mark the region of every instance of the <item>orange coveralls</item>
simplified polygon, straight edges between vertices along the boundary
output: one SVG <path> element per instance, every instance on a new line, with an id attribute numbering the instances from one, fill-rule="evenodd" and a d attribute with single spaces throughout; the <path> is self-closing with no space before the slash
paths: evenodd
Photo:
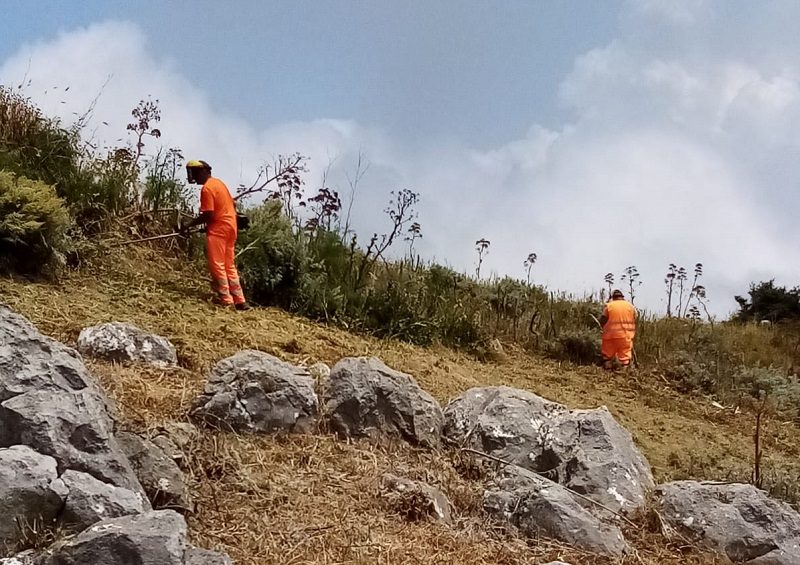
<path id="1" fill-rule="evenodd" d="M 601 352 L 605 363 L 609 363 L 616 357 L 622 365 L 627 366 L 630 362 L 632 356 L 633 342 L 636 330 L 636 312 L 634 306 L 625 300 L 617 299 L 606 304 L 603 314 L 608 320 L 603 327 Z"/>
<path id="2" fill-rule="evenodd" d="M 218 298 L 220 303 L 227 305 L 245 303 L 245 298 L 240 284 L 238 272 L 235 265 L 235 246 L 238 234 L 235 205 L 232 197 L 226 185 L 220 180 L 212 177 L 208 179 L 201 189 L 200 198 L 200 212 L 212 212 L 212 219 L 207 225 L 207 250 L 208 266 Z"/>

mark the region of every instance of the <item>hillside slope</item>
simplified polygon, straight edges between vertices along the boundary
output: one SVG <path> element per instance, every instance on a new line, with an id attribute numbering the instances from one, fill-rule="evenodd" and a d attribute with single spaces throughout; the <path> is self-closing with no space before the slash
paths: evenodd
<path id="1" fill-rule="evenodd" d="M 189 404 L 203 386 L 208 369 L 217 361 L 244 348 L 260 349 L 300 365 L 321 361 L 332 364 L 344 356 L 376 355 L 393 367 L 410 373 L 441 402 L 473 386 L 503 384 L 523 388 L 575 408 L 605 405 L 628 428 L 652 464 L 657 480 L 692 477 L 744 481 L 749 477 L 752 458 L 752 416 L 712 407 L 708 399 L 680 396 L 655 377 L 642 374 L 610 375 L 597 369 L 562 366 L 512 351 L 503 364 L 487 364 L 446 348 L 420 348 L 397 342 L 376 340 L 310 322 L 273 309 L 257 309 L 244 313 L 220 310 L 209 303 L 203 274 L 145 248 L 110 256 L 92 267 L 67 275 L 58 285 L 1 279 L 0 299 L 33 321 L 44 332 L 73 345 L 82 327 L 111 320 L 128 321 L 170 338 L 178 349 L 181 369 L 161 370 L 88 363 L 118 403 L 124 425 L 139 430 L 155 428 L 167 420 L 184 420 Z M 225 550 L 240 564 L 370 563 L 403 564 L 463 563 L 524 564 L 559 558 L 576 563 L 612 563 L 545 541 L 529 545 L 513 539 L 480 518 L 482 466 L 457 453 L 434 453 L 401 445 L 377 445 L 367 442 L 344 443 L 323 434 L 305 437 L 247 437 L 207 432 L 193 446 L 190 477 L 199 508 L 189 519 L 193 537 L 204 546 Z M 377 494 L 381 475 L 387 470 L 428 481 L 448 491 L 462 517 L 455 528 L 410 521 Z M 713 557 L 667 542 L 652 522 L 643 518 L 638 531 L 629 533 L 639 552 L 629 563 L 723 563 Z M 800 442 L 795 425 L 770 422 L 765 434 L 765 464 L 774 482 L 800 476 Z"/>

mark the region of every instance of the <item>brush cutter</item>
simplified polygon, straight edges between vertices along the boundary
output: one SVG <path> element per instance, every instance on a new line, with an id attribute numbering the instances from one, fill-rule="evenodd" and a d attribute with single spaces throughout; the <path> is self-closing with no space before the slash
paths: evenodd
<path id="1" fill-rule="evenodd" d="M 201 228 L 196 230 L 188 230 L 174 232 L 172 233 L 132 240 L 121 242 L 114 244 L 118 246 L 159 240 L 188 235 L 201 231 L 205 228 Z M 249 228 L 250 222 L 249 217 L 237 212 L 236 217 L 237 228 L 239 232 L 245 231 Z"/>
<path id="2" fill-rule="evenodd" d="M 137 239 L 133 240 L 129 240 L 112 244 L 114 246 L 121 246 L 131 244 L 140 243 L 159 240 L 168 239 L 176 237 L 187 236 L 194 233 L 197 233 L 202 230 L 198 230 L 184 231 L 180 231 L 171 233 Z"/>

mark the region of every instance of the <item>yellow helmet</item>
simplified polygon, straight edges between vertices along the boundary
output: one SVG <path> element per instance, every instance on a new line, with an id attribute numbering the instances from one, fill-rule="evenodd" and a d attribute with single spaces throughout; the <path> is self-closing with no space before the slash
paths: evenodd
<path id="1" fill-rule="evenodd" d="M 200 160 L 191 160 L 186 163 L 187 181 L 191 184 L 199 183 L 196 179 L 195 172 L 199 169 L 204 169 L 210 173 L 211 167 L 207 162 Z"/>

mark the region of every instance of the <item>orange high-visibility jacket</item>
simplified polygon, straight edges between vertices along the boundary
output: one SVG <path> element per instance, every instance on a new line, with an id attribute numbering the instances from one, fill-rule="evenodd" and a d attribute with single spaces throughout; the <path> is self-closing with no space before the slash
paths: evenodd
<path id="1" fill-rule="evenodd" d="M 212 212 L 212 220 L 208 223 L 207 235 L 226 236 L 237 233 L 236 211 L 234 201 L 227 187 L 221 180 L 212 177 L 208 179 L 201 189 L 200 200 L 200 212 Z"/>
<path id="2" fill-rule="evenodd" d="M 605 306 L 603 314 L 607 319 L 607 321 L 603 328 L 603 339 L 633 339 L 636 331 L 636 311 L 633 305 L 625 300 L 613 300 Z"/>

